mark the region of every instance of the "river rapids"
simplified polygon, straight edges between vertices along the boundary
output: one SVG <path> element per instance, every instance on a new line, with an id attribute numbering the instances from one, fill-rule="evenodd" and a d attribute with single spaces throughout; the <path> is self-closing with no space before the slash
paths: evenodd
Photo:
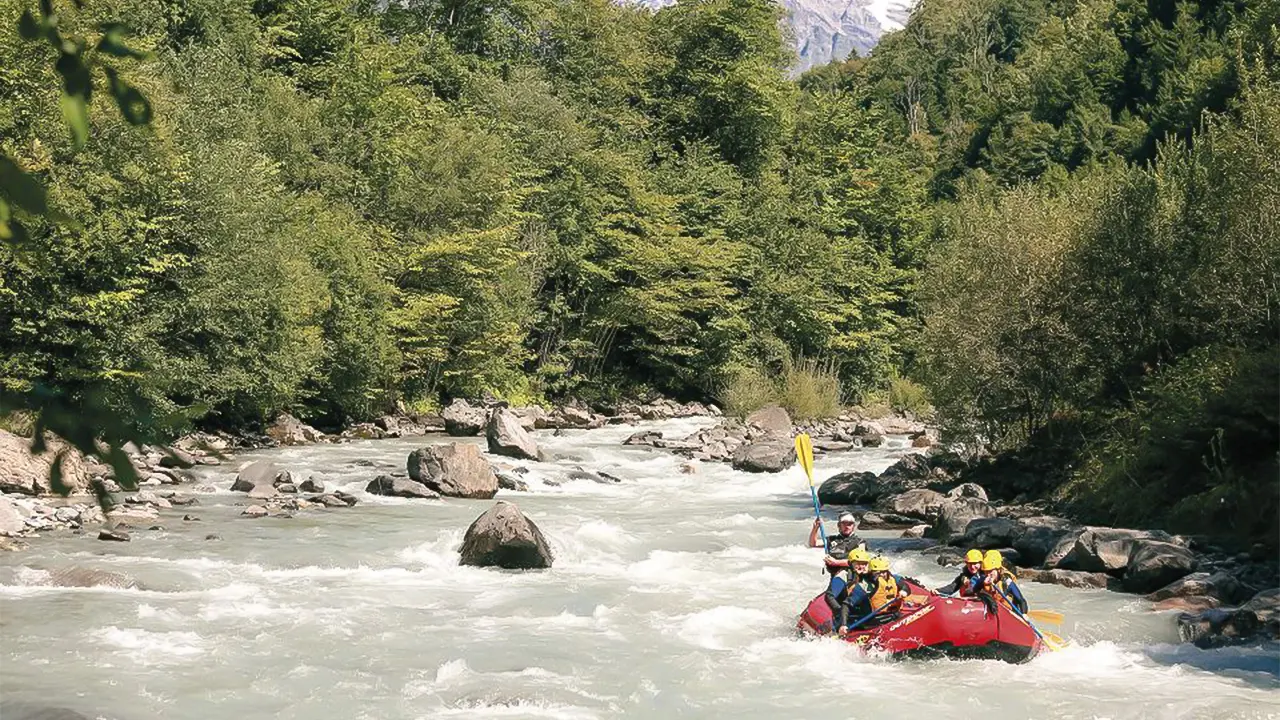
<path id="1" fill-rule="evenodd" d="M 407 500 L 369 496 L 362 489 L 375 474 L 403 468 L 410 449 L 441 438 L 370 441 L 259 451 L 196 472 L 220 492 L 199 496 L 201 505 L 165 511 L 162 531 L 138 531 L 130 543 L 99 543 L 91 533 L 34 539 L 29 550 L 0 555 L 0 700 L 74 709 L 90 717 L 126 720 L 508 718 L 803 718 L 836 717 L 1078 719 L 1280 718 L 1280 662 L 1275 647 L 1205 651 L 1178 643 L 1173 619 L 1136 596 L 1028 583 L 1024 589 L 1032 606 L 1064 612 L 1070 647 L 1020 666 L 991 661 L 889 661 L 833 640 L 799 640 L 794 631 L 796 615 L 825 584 L 819 551 L 804 547 L 813 507 L 800 467 L 774 475 L 749 475 L 720 464 L 700 463 L 692 476 L 677 471 L 683 459 L 651 448 L 621 445 L 636 426 L 536 435 L 554 462 L 526 464 L 530 492 L 500 492 L 538 523 L 555 551 L 555 568 L 537 573 L 460 567 L 457 550 L 467 525 L 492 502 Z M 305 511 L 292 518 L 240 518 L 245 495 L 228 491 L 239 463 L 259 457 L 319 477 L 361 498 L 355 508 Z M 871 549 L 886 553 L 897 571 L 937 586 L 953 573 L 894 539 L 895 533 L 870 531 Z M 70 565 L 126 572 L 148 590 L 41 587 L 48 570 Z M 846 470 L 883 470 L 911 448 L 892 437 L 885 446 L 818 457 L 818 480 Z M 710 422 L 692 419 L 643 424 L 677 438 Z M 565 479 L 578 467 L 619 476 L 619 485 Z"/>

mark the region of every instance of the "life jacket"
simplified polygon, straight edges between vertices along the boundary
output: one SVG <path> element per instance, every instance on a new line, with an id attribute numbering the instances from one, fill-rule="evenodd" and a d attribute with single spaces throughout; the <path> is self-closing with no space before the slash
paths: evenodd
<path id="1" fill-rule="evenodd" d="M 1016 582 L 1016 577 L 1012 574 L 1002 569 L 994 588 L 989 584 L 984 576 L 983 580 L 980 586 L 980 590 L 985 591 L 992 596 L 998 602 L 1006 607 L 1010 607 L 1010 602 L 1006 598 L 1009 593 L 1009 585 Z"/>
<path id="2" fill-rule="evenodd" d="M 870 598 L 871 611 L 876 611 L 897 597 L 898 593 L 898 585 L 896 579 L 893 575 L 889 575 L 886 579 L 881 577 L 876 578 L 876 587 Z"/>

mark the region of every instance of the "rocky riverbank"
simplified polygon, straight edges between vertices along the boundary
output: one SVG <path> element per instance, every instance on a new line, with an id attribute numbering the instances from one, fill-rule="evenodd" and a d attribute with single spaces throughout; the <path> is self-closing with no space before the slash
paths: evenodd
<path id="1" fill-rule="evenodd" d="M 882 473 L 844 473 L 824 481 L 818 492 L 822 504 L 857 507 L 865 527 L 904 528 L 904 537 L 921 537 L 937 541 L 920 552 L 936 556 L 939 564 L 959 566 L 965 549 L 999 549 L 1021 579 L 1070 587 L 1104 589 L 1141 595 L 1154 603 L 1152 610 L 1179 610 L 1178 623 L 1181 638 L 1205 648 L 1264 639 L 1280 639 L 1280 570 L 1272 553 L 1259 543 L 1248 552 L 1230 553 L 1203 538 L 1172 535 L 1161 531 L 1090 526 L 1050 513 L 1044 505 L 998 503 L 979 485 L 964 481 L 965 459 L 945 451 L 909 455 Z"/>

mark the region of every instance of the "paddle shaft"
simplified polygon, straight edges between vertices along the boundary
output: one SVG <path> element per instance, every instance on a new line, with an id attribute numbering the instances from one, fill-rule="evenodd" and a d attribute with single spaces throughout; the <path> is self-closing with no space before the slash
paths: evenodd
<path id="1" fill-rule="evenodd" d="M 1003 590 L 999 586 L 994 586 L 1007 603 L 1009 608 L 1030 627 L 1037 637 L 1042 640 L 1048 648 L 1055 650 L 1059 649 L 1051 642 L 1045 636 L 1026 615 L 1022 613 Z"/>
<path id="2" fill-rule="evenodd" d="M 887 603 L 871 613 L 846 628 L 851 631 L 859 627 L 866 622 L 884 612 L 892 606 L 901 604 L 901 598 L 897 598 Z"/>
<path id="3" fill-rule="evenodd" d="M 825 530 L 821 522 L 820 507 L 815 488 L 812 483 L 812 479 L 810 476 L 810 483 L 811 497 L 813 502 L 815 513 L 815 517 L 818 522 L 818 527 L 821 538 L 823 542 L 824 553 L 829 553 L 829 542 L 825 534 Z"/>

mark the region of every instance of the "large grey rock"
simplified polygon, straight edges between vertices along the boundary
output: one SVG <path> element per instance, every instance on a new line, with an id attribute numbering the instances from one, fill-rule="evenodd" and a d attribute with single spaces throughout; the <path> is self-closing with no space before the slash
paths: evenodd
<path id="1" fill-rule="evenodd" d="M 1177 580 L 1147 595 L 1146 599 L 1156 602 L 1182 597 L 1191 597 L 1202 596 L 1215 598 L 1225 603 L 1233 603 L 1245 599 L 1241 597 L 1242 584 L 1234 577 L 1224 572 L 1211 573 L 1207 572 L 1195 572 Z"/>
<path id="2" fill-rule="evenodd" d="M 10 498 L 0 495 L 0 536 L 15 536 L 21 534 L 26 528 L 25 520 L 27 513 Z"/>
<path id="3" fill-rule="evenodd" d="M 1188 549 L 1172 543 L 1146 540 L 1137 543 L 1128 561 L 1123 580 L 1125 589 L 1131 592 L 1140 593 L 1153 592 L 1193 572 L 1198 567 L 1198 560 Z"/>
<path id="4" fill-rule="evenodd" d="M 106 587 L 120 589 L 145 589 L 135 578 L 122 573 L 75 566 L 52 570 L 46 583 L 51 586 L 62 587 Z"/>
<path id="5" fill-rule="evenodd" d="M 37 456 L 30 454 L 31 440 L 0 429 L 0 492 L 39 495 L 51 493 L 50 478 L 51 465 L 58 452 L 70 447 L 50 434 L 47 439 L 45 452 Z M 85 492 L 89 485 L 89 475 L 83 457 L 78 451 L 68 450 L 63 457 L 61 466 L 63 480 L 73 493 Z"/>
<path id="6" fill-rule="evenodd" d="M 1004 548 L 1012 545 L 1014 538 L 1018 536 L 1020 528 L 1017 521 L 1003 517 L 988 517 L 974 519 L 968 523 L 962 535 L 951 540 L 951 544 L 966 548 L 976 548 L 984 550 Z"/>
<path id="7" fill-rule="evenodd" d="M 540 569 L 552 567 L 553 555 L 545 538 L 537 526 L 512 503 L 500 501 L 477 518 L 466 531 L 460 552 L 460 564 L 482 567 L 493 566 L 511 569 Z"/>
<path id="8" fill-rule="evenodd" d="M 1051 566 L 1067 554 L 1074 545 L 1076 539 L 1083 529 L 1067 520 L 1052 516 L 1033 516 L 1020 519 L 1018 523 L 1019 529 L 1011 545 L 1021 553 L 1027 565 L 1035 565 L 1046 564 Z"/>
<path id="9" fill-rule="evenodd" d="M 240 470 L 230 489 L 236 492 L 245 492 L 253 499 L 263 499 L 274 497 L 279 494 L 275 486 L 278 481 L 283 482 L 288 473 L 282 468 L 268 461 L 258 460 L 247 465 Z"/>
<path id="10" fill-rule="evenodd" d="M 1119 581 L 1104 573 L 1095 573 L 1057 569 L 1047 570 L 1043 569 L 1021 568 L 1018 573 L 1018 579 L 1033 582 L 1061 585 L 1068 588 L 1087 589 L 1119 589 Z"/>
<path id="11" fill-rule="evenodd" d="M 266 429 L 265 433 L 279 444 L 287 446 L 311 444 L 324 440 L 324 434 L 287 413 L 283 413 Z"/>
<path id="12" fill-rule="evenodd" d="M 1253 640 L 1263 628 L 1263 624 L 1255 612 L 1241 608 L 1216 608 L 1197 613 L 1184 613 L 1177 618 L 1179 635 L 1184 642 L 1191 642 L 1202 648 L 1216 648 L 1239 644 Z"/>
<path id="13" fill-rule="evenodd" d="M 521 459 L 539 460 L 539 450 L 533 438 L 521 425 L 519 418 L 506 408 L 498 408 L 490 416 L 486 429 L 486 436 L 489 453 Z"/>
<path id="14" fill-rule="evenodd" d="M 747 427 L 755 429 L 767 437 L 774 439 L 786 439 L 790 441 L 792 430 L 792 421 L 786 410 L 776 405 L 768 405 L 748 415 L 745 421 Z"/>
<path id="15" fill-rule="evenodd" d="M 876 505 L 876 509 L 883 511 L 907 516 L 932 522 L 937 517 L 942 504 L 946 501 L 947 497 L 940 493 L 932 490 L 922 488 L 881 499 Z"/>
<path id="16" fill-rule="evenodd" d="M 777 439 L 757 442 L 741 446 L 733 454 L 732 463 L 733 469 L 749 472 L 765 472 L 776 473 L 795 465 L 796 459 L 794 447 L 790 440 Z"/>
<path id="17" fill-rule="evenodd" d="M 366 491 L 372 494 L 387 496 L 414 498 L 437 499 L 441 496 L 436 492 L 428 488 L 425 484 L 406 478 L 400 478 L 384 475 L 380 475 L 367 485 Z"/>
<path id="18" fill-rule="evenodd" d="M 499 489 L 495 471 L 476 446 L 468 443 L 453 443 L 446 445 L 429 445 L 414 451 L 408 456 L 407 469 L 411 478 L 444 496 L 477 499 L 491 499 Z"/>
<path id="19" fill-rule="evenodd" d="M 444 421 L 446 433 L 452 436 L 477 436 L 485 426 L 486 412 L 483 408 L 473 407 L 463 399 L 456 399 L 440 413 Z"/>
<path id="20" fill-rule="evenodd" d="M 509 413 L 515 416 L 522 429 L 527 431 L 531 431 L 537 428 L 539 420 L 545 418 L 547 415 L 546 411 L 540 407 L 534 406 L 519 407 L 507 409 Z"/>
<path id="21" fill-rule="evenodd" d="M 978 484 L 969 482 L 957 486 L 947 492 L 947 496 L 952 498 L 965 497 L 977 498 L 987 502 L 989 498 L 985 490 Z"/>
<path id="22" fill-rule="evenodd" d="M 1105 572 L 1118 574 L 1128 566 L 1131 557 L 1141 541 L 1150 540 L 1169 542 L 1173 540 L 1172 536 L 1159 531 L 1147 531 L 1102 527 L 1088 527 L 1080 534 L 1069 552 L 1056 563 L 1054 567 L 1092 572 Z"/>
<path id="23" fill-rule="evenodd" d="M 823 482 L 818 489 L 818 496 L 821 504 L 848 505 L 874 502 L 882 497 L 881 486 L 875 473 L 854 471 L 840 473 Z"/>
<path id="24" fill-rule="evenodd" d="M 663 439 L 663 431 L 646 430 L 637 432 L 628 437 L 623 443 L 625 445 L 652 445 L 657 441 Z"/>
<path id="25" fill-rule="evenodd" d="M 963 534 L 971 521 L 981 518 L 995 517 L 996 511 L 990 504 L 977 498 L 963 497 L 959 498 L 948 498 L 940 505 L 937 517 L 930 532 L 930 536 L 947 543 L 954 537 Z"/>

